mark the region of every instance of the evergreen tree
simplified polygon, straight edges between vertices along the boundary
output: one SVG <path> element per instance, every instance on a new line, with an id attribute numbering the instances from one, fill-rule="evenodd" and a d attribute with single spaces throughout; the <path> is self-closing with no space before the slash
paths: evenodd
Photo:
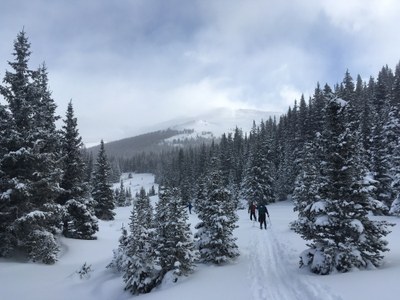
<path id="1" fill-rule="evenodd" d="M 385 123 L 387 122 L 389 113 L 389 106 L 390 102 L 389 99 L 391 87 L 390 85 L 392 76 L 391 71 L 386 68 L 382 68 L 382 69 L 378 76 L 375 91 L 374 105 L 375 111 L 373 133 L 372 131 L 373 137 L 372 150 L 372 169 L 376 183 L 375 198 L 385 206 L 385 215 L 388 211 L 393 197 L 391 186 L 390 168 L 387 149 L 387 143 L 385 133 Z"/>
<path id="2" fill-rule="evenodd" d="M 121 231 L 121 235 L 119 239 L 119 244 L 118 248 L 113 250 L 113 258 L 109 265 L 107 265 L 107 269 L 108 267 L 116 272 L 121 273 L 127 270 L 128 268 L 129 259 L 127 256 L 127 248 L 129 240 L 128 236 L 128 232 L 124 226 L 122 226 Z"/>
<path id="3" fill-rule="evenodd" d="M 273 182 L 272 175 L 274 171 L 270 156 L 271 155 L 269 143 L 263 140 L 261 135 L 257 135 L 250 150 L 242 184 L 242 197 L 250 203 L 255 201 L 259 204 L 266 204 L 274 202 L 273 187 Z"/>
<path id="4" fill-rule="evenodd" d="M 84 196 L 87 191 L 84 182 L 84 169 L 85 167 L 82 156 L 80 151 L 82 147 L 82 140 L 79 134 L 77 124 L 77 119 L 74 115 L 74 112 L 72 103 L 70 100 L 67 110 L 61 135 L 62 137 L 62 158 L 63 174 L 60 186 L 64 191 L 57 200 L 62 206 L 70 199 Z"/>
<path id="5" fill-rule="evenodd" d="M 110 185 L 108 181 L 110 169 L 104 147 L 104 143 L 101 139 L 100 147 L 95 168 L 93 182 L 93 189 L 92 194 L 93 198 L 96 202 L 95 209 L 95 213 L 96 217 L 102 220 L 113 220 L 115 215 L 113 211 L 115 207 L 114 198 L 113 192 Z"/>
<path id="6" fill-rule="evenodd" d="M 7 135 L 0 138 L 0 150 L 2 155 L 0 159 L 0 192 L 2 200 L 0 207 L 0 256 L 11 255 L 14 249 L 23 250 L 31 260 L 50 264 L 56 261 L 59 249 L 54 235 L 60 228 L 60 209 L 55 203 L 59 190 L 58 185 L 60 178 L 61 171 L 58 166 L 57 148 L 60 143 L 55 128 L 55 105 L 47 86 L 47 73 L 44 66 L 35 71 L 29 70 L 30 44 L 23 30 L 18 35 L 14 43 L 14 61 L 9 63 L 13 71 L 7 71 L 3 80 L 4 85 L 0 86 L 0 93 L 8 103 L 7 107 L 1 105 L 0 113 L 4 118 L 0 123 L 0 130 Z"/>
<path id="7" fill-rule="evenodd" d="M 345 123 L 346 110 L 348 103 L 331 95 L 326 108 L 326 123 L 322 139 L 324 151 L 324 183 L 319 189 L 319 198 L 315 196 L 313 201 L 304 207 L 299 206 L 303 211 L 299 212 L 300 222 L 303 226 L 297 227 L 299 233 L 306 239 L 311 240 L 310 249 L 305 250 L 301 256 L 301 265 L 306 265 L 310 267 L 311 271 L 320 274 L 327 274 L 333 271 L 346 272 L 354 268 L 365 268 L 371 265 L 378 266 L 382 257 L 381 252 L 387 251 L 387 242 L 381 238 L 388 234 L 387 222 L 373 221 L 368 218 L 368 213 L 371 209 L 370 204 L 365 194 L 357 154 L 354 134 Z"/>
<path id="8" fill-rule="evenodd" d="M 233 235 L 233 230 L 237 227 L 236 224 L 238 217 L 236 213 L 236 206 L 229 191 L 223 184 L 220 172 L 218 168 L 219 163 L 217 158 L 213 157 L 210 164 L 216 167 L 212 170 L 206 182 L 205 191 L 202 192 L 203 196 L 206 192 L 206 197 L 197 208 L 199 217 L 201 221 L 196 227 L 197 231 L 195 235 L 197 239 L 196 243 L 202 262 L 211 262 L 217 264 L 225 263 L 239 256 L 238 248 L 235 242 L 236 238 Z"/>
<path id="9" fill-rule="evenodd" d="M 237 127 L 236 126 L 235 130 L 232 143 L 233 153 L 232 157 L 233 161 L 232 174 L 231 172 L 233 178 L 232 183 L 233 185 L 231 189 L 233 193 L 233 196 L 236 202 L 239 202 L 240 192 L 241 183 L 243 179 L 244 167 L 244 145 L 245 143 L 242 130 Z"/>
<path id="10" fill-rule="evenodd" d="M 89 192 L 89 187 L 85 180 L 85 166 L 81 152 L 82 142 L 77 126 L 77 120 L 74 116 L 72 102 L 70 101 L 68 105 L 66 116 L 61 134 L 62 138 L 61 148 L 62 158 L 61 158 L 63 173 L 60 186 L 63 190 L 62 194 L 57 198 L 59 204 L 64 205 L 65 209 L 63 233 L 66 237 L 81 239 L 94 239 L 94 235 L 98 230 L 98 221 L 94 213 L 94 203 Z"/>
<path id="11" fill-rule="evenodd" d="M 83 239 L 87 240 L 96 239 L 94 235 L 99 229 L 98 224 L 98 220 L 95 215 L 93 207 L 95 202 L 90 198 L 72 198 L 66 202 L 65 207 L 65 212 L 63 233 L 66 237 L 78 239 Z"/>
<path id="12" fill-rule="evenodd" d="M 151 196 L 155 196 L 156 194 L 155 188 L 153 184 L 150 190 L 148 195 Z"/>
<path id="13" fill-rule="evenodd" d="M 136 295 L 150 292 L 157 284 L 157 280 L 159 275 L 160 269 L 156 260 L 154 249 L 154 231 L 152 227 L 153 224 L 151 218 L 149 220 L 149 214 L 152 214 L 152 210 L 149 199 L 146 195 L 145 191 L 142 187 L 138 198 L 134 203 L 130 220 L 130 234 L 125 246 L 121 249 L 125 252 L 125 256 L 127 260 L 121 263 L 125 285 L 125 289 Z"/>
<path id="14" fill-rule="evenodd" d="M 128 188 L 126 190 L 126 204 L 128 207 L 131 203 L 132 204 L 133 197 L 132 196 L 131 190 L 132 189 Z"/>
<path id="15" fill-rule="evenodd" d="M 391 200 L 399 198 L 400 194 L 400 63 L 396 67 L 395 76 L 391 93 L 390 102 L 390 107 L 387 121 L 385 125 L 384 130 L 387 153 L 387 157 L 391 182 L 392 195 Z M 393 214 L 393 203 L 392 205 L 391 211 Z"/>
<path id="16" fill-rule="evenodd" d="M 294 207 L 294 211 L 298 211 L 298 219 L 290 224 L 294 231 L 302 235 L 305 240 L 312 240 L 314 237 L 314 220 L 319 212 L 318 204 L 323 202 L 320 196 L 321 189 L 324 185 L 324 178 L 322 168 L 320 161 L 322 157 L 322 151 L 319 139 L 314 141 L 310 142 L 305 145 L 304 158 L 302 161 L 302 169 L 296 181 L 296 187 L 293 194 Z"/>
<path id="17" fill-rule="evenodd" d="M 197 255 L 194 246 L 189 224 L 187 223 L 188 217 L 186 210 L 186 204 L 180 196 L 180 191 L 176 188 L 164 187 L 160 190 L 159 197 L 159 201 L 156 207 L 156 212 L 157 252 L 159 256 L 159 261 L 161 269 L 158 281 L 161 281 L 169 273 L 169 280 L 176 282 L 180 276 L 188 276 L 194 269 L 194 261 Z"/>
<path id="18" fill-rule="evenodd" d="M 119 192 L 117 196 L 116 197 L 116 202 L 117 206 L 118 206 L 122 207 L 127 206 L 127 202 L 126 191 L 123 182 L 123 181 L 121 178 Z"/>
<path id="19" fill-rule="evenodd" d="M 85 166 L 85 178 L 84 180 L 89 187 L 90 190 L 92 186 L 93 165 L 93 154 L 91 151 L 87 151 L 85 147 L 82 152 L 83 152 L 83 159 Z"/>
<path id="20" fill-rule="evenodd" d="M 372 103 L 375 95 L 374 89 L 375 83 L 373 78 L 370 78 L 368 85 L 364 87 L 364 97 L 360 108 L 361 112 L 360 125 L 360 129 L 361 139 L 362 145 L 364 166 L 368 171 L 372 172 L 372 163 L 371 165 L 372 157 L 372 152 L 371 154 L 373 135 L 372 137 L 373 120 L 374 112 Z"/>

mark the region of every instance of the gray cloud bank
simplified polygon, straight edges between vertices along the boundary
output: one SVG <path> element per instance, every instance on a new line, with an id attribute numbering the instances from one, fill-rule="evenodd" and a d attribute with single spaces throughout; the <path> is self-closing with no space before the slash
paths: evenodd
<path id="1" fill-rule="evenodd" d="M 395 1 L 375 0 L 344 1 L 340 0 L 310 1 L 249 0 L 245 1 L 225 0 L 214 1 L 210 0 L 142 0 L 96 1 L 4 0 L 0 12 L 0 67 L 2 77 L 11 59 L 12 44 L 18 32 L 24 27 L 32 45 L 31 68 L 46 60 L 54 98 L 59 106 L 58 113 L 63 116 L 69 100 L 73 100 L 81 134 L 85 142 L 95 142 L 103 138 L 110 141 L 136 134 L 153 123 L 158 123 L 182 115 L 190 115 L 221 106 L 279 111 L 284 111 L 303 93 L 309 97 L 318 82 L 333 84 L 341 81 L 347 68 L 354 77 L 358 73 L 365 77 L 376 74 L 384 63 L 394 68 L 399 59 L 400 41 L 396 38 L 399 25 L 400 4 Z"/>

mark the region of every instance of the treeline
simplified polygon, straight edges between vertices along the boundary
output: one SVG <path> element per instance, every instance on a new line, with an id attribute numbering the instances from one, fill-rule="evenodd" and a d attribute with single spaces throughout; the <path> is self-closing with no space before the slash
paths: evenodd
<path id="1" fill-rule="evenodd" d="M 320 140 L 324 131 L 328 130 L 329 116 L 329 103 L 335 99 L 346 107 L 346 113 L 340 116 L 334 125 L 341 126 L 355 137 L 356 147 L 349 152 L 356 151 L 356 159 L 360 166 L 364 180 L 370 184 L 368 194 L 375 214 L 389 214 L 391 207 L 395 204 L 399 194 L 399 147 L 400 127 L 399 123 L 400 87 L 400 66 L 396 67 L 395 73 L 386 65 L 379 73 L 377 79 L 371 78 L 366 83 L 358 75 L 355 82 L 347 71 L 343 81 L 332 88 L 328 85 L 322 87 L 318 84 L 312 97 L 307 100 L 303 96 L 277 121 L 271 118 L 253 126 L 249 134 L 244 134 L 238 127 L 233 133 L 223 134 L 218 143 L 193 147 L 182 148 L 156 155 L 148 155 L 144 153 L 129 160 L 120 162 L 123 170 L 125 164 L 136 166 L 143 171 L 156 172 L 158 182 L 162 184 L 167 179 L 187 194 L 186 199 L 195 199 L 199 178 L 206 176 L 211 164 L 211 157 L 218 157 L 218 167 L 222 172 L 225 183 L 236 196 L 251 201 L 262 201 L 269 203 L 287 199 L 295 190 L 297 180 L 304 170 L 310 143 Z M 330 137 L 332 143 L 338 141 Z"/>
<path id="2" fill-rule="evenodd" d="M 55 114 L 56 107 L 48 86 L 47 70 L 44 64 L 35 70 L 29 69 L 30 45 L 24 31 L 21 31 L 14 42 L 13 61 L 9 63 L 11 70 L 6 72 L 0 89 L 0 93 L 5 101 L 0 102 L 0 257 L 6 257 L 22 251 L 30 260 L 51 264 L 56 261 L 59 248 L 56 238 L 60 233 L 69 238 L 86 239 L 95 239 L 95 234 L 98 230 L 98 219 L 109 220 L 113 219 L 114 195 L 109 183 L 110 168 L 102 141 L 95 164 L 91 155 L 85 154 L 82 150 L 82 143 L 73 109 L 72 102 L 69 103 L 62 127 L 59 131 L 55 123 L 60 117 Z"/>
<path id="3" fill-rule="evenodd" d="M 399 195 L 400 161 L 400 64 L 394 72 L 387 66 L 383 67 L 376 78 L 371 78 L 365 83 L 359 75 L 355 81 L 347 70 L 343 81 L 332 88 L 327 84 L 323 87 L 318 84 L 312 97 L 307 100 L 302 96 L 279 120 L 269 119 L 258 124 L 254 123 L 252 129 L 248 135 L 242 133 L 240 129 L 222 136 L 219 143 L 193 148 L 180 149 L 172 153 L 160 155 L 155 170 L 159 184 L 167 183 L 180 189 L 182 200 L 194 202 L 195 207 L 203 206 L 201 195 L 204 183 L 211 183 L 210 171 L 220 170 L 222 178 L 222 188 L 228 189 L 236 200 L 254 201 L 266 204 L 292 198 L 299 216 L 297 221 L 293 222 L 292 228 L 309 242 L 310 247 L 302 255 L 301 264 L 320 274 L 327 274 L 335 270 L 345 272 L 353 268 L 362 268 L 379 265 L 384 251 L 388 249 L 383 237 L 389 233 L 388 224 L 384 222 L 371 221 L 367 214 L 384 215 L 400 215 Z"/>

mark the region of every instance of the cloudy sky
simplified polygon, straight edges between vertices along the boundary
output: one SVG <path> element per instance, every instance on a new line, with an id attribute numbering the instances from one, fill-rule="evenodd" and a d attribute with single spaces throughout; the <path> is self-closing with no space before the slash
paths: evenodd
<path id="1" fill-rule="evenodd" d="M 400 2 L 393 0 L 209 0 L 120 0 L 116 1 L 94 0 L 2 0 L 0 10 L 0 75 L 2 79 L 12 57 L 13 42 L 18 32 L 24 27 L 30 40 L 32 53 L 29 67 L 36 68 L 44 60 L 48 68 L 50 85 L 60 115 L 64 117 L 68 101 L 72 98 L 81 134 L 86 143 L 115 140 L 141 133 L 150 126 L 179 116 L 192 115 L 217 107 L 247 108 L 283 112 L 303 93 L 307 97 L 312 94 L 317 82 L 333 84 L 341 81 L 347 68 L 354 77 L 359 74 L 366 79 L 371 75 L 375 76 L 383 65 L 387 64 L 393 69 L 400 59 L 400 40 L 398 36 L 400 25 Z"/>

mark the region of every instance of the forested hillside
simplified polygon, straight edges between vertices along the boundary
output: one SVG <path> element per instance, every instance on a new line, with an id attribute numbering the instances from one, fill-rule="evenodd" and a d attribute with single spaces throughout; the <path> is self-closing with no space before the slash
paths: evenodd
<path id="1" fill-rule="evenodd" d="M 400 133 L 400 64 L 394 72 L 387 66 L 383 67 L 376 78 L 364 83 L 359 75 L 355 82 L 347 70 L 343 81 L 332 88 L 327 84 L 322 88 L 318 83 L 313 96 L 307 101 L 303 96 L 277 121 L 270 119 L 254 125 L 248 137 L 244 136 L 238 128 L 234 134 L 223 135 L 219 143 L 191 149 L 181 149 L 171 159 L 160 161 L 161 166 L 157 171 L 159 183 L 179 187 L 183 201 L 198 201 L 197 205 L 202 208 L 210 195 L 204 197 L 204 191 L 216 181 L 209 175 L 220 172 L 219 189 L 227 188 L 231 193 L 234 201 L 243 200 L 264 205 L 292 197 L 299 218 L 291 224 L 292 228 L 310 243 L 301 256 L 300 264 L 319 274 L 328 274 L 334 271 L 346 272 L 354 268 L 365 268 L 371 266 L 379 266 L 384 252 L 389 250 L 383 237 L 390 232 L 388 222 L 371 221 L 368 216 L 371 212 L 376 215 L 399 215 Z"/>
<path id="2" fill-rule="evenodd" d="M 332 87 L 326 84 L 322 87 L 318 83 L 313 96 L 306 100 L 303 96 L 277 121 L 273 119 L 265 120 L 258 124 L 254 123 L 250 135 L 244 135 L 238 127 L 233 134 L 224 134 L 221 138 L 220 143 L 187 149 L 177 150 L 172 159 L 158 159 L 163 167 L 156 170 L 160 183 L 167 178 L 173 181 L 175 185 L 180 186 L 188 183 L 195 186 L 199 178 L 205 175 L 210 167 L 210 157 L 216 157 L 225 182 L 230 186 L 237 196 L 242 195 L 248 200 L 264 198 L 267 203 L 283 200 L 294 193 L 300 178 L 311 164 L 317 164 L 317 171 L 324 175 L 324 165 L 332 153 L 340 150 L 340 155 L 343 160 L 351 158 L 351 162 L 345 162 L 357 167 L 358 172 L 349 174 L 350 177 L 362 174 L 363 183 L 368 186 L 368 196 L 377 214 L 388 214 L 399 193 L 399 169 L 400 165 L 399 146 L 400 126 L 399 122 L 400 88 L 400 65 L 393 71 L 385 65 L 379 73 L 376 79 L 372 77 L 366 82 L 358 75 L 355 81 L 347 70 L 342 82 Z M 333 145 L 348 145 L 342 149 L 335 149 Z M 270 187 L 263 190 L 259 186 Z"/>

